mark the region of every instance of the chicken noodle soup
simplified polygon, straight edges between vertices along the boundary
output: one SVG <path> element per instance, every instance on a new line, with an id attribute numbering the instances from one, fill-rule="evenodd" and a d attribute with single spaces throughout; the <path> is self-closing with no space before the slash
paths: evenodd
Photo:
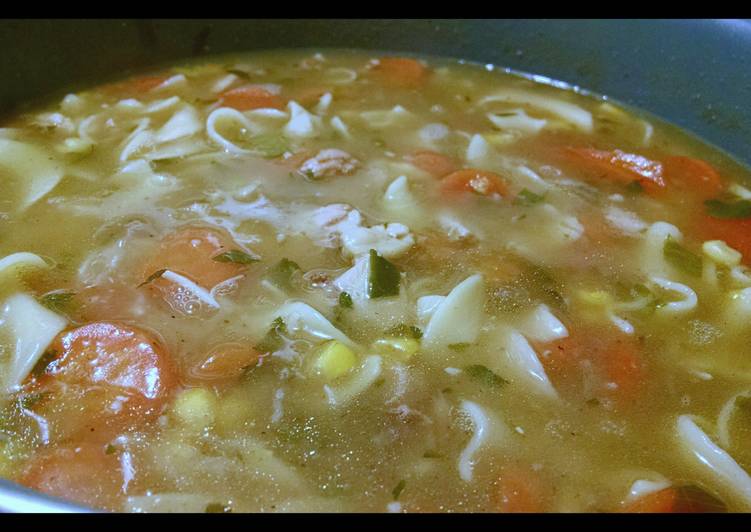
<path id="1" fill-rule="evenodd" d="M 613 512 L 748 511 L 751 507 L 751 364 L 746 345 L 751 319 L 751 197 L 746 170 L 679 131 L 607 101 L 562 86 L 475 65 L 348 52 L 275 52 L 218 58 L 67 95 L 46 109 L 17 116 L 0 131 L 0 300 L 0 475 L 43 492 L 96 508 L 115 511 Z"/>

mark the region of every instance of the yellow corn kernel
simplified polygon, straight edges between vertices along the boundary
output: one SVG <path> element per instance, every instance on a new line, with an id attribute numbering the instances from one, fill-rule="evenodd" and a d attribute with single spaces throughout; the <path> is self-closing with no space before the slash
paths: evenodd
<path id="1" fill-rule="evenodd" d="M 611 303 L 611 296 L 606 292 L 602 290 L 595 290 L 591 291 L 581 290 L 577 294 L 579 299 L 583 302 L 591 305 L 604 306 Z"/>
<path id="2" fill-rule="evenodd" d="M 373 347 L 378 353 L 398 360 L 404 362 L 408 361 L 419 350 L 420 344 L 416 339 L 410 338 L 382 338 L 373 343 Z"/>
<path id="3" fill-rule="evenodd" d="M 194 430 L 201 430 L 213 424 L 216 416 L 217 400 L 212 392 L 203 388 L 193 388 L 195 389 L 185 390 L 178 395 L 173 406 L 173 411 L 178 420 L 183 424 Z"/>
<path id="4" fill-rule="evenodd" d="M 729 246 L 724 241 L 718 240 L 714 240 L 710 241 L 705 241 L 702 246 L 703 252 L 712 260 L 717 263 L 730 267 L 740 264 L 742 254 Z"/>
<path id="5" fill-rule="evenodd" d="M 314 364 L 314 369 L 319 375 L 323 375 L 326 379 L 331 380 L 335 379 L 345 374 L 357 364 L 357 357 L 353 351 L 345 345 L 338 341 L 332 340 L 321 347 Z"/>

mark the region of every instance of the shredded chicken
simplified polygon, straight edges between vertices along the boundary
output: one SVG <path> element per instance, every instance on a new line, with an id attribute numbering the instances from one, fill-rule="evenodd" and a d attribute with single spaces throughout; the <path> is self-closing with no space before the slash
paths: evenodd
<path id="1" fill-rule="evenodd" d="M 305 161 L 300 167 L 300 171 L 305 174 L 317 179 L 340 175 L 349 175 L 353 173 L 359 165 L 359 161 L 346 152 L 338 149 L 326 149 L 320 151 L 316 156 Z"/>

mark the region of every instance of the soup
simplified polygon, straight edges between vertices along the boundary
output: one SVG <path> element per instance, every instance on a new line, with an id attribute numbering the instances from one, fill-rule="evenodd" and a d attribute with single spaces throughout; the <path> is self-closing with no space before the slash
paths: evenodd
<path id="1" fill-rule="evenodd" d="M 69 95 L 45 108 L 16 117 L 0 131 L 0 297 L 3 302 L 0 330 L 0 475 L 42 492 L 103 510 L 137 512 L 618 512 L 748 511 L 750 507 L 751 362 L 746 345 L 751 314 L 751 198 L 747 172 L 719 153 L 664 123 L 557 83 L 469 64 L 331 51 L 324 53 L 274 51 L 189 64 Z"/>

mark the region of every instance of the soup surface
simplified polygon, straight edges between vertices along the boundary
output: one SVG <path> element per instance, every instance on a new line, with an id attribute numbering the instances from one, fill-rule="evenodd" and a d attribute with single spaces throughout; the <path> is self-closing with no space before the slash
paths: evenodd
<path id="1" fill-rule="evenodd" d="M 0 475 L 41 491 L 100 509 L 117 511 L 630 512 L 737 511 L 751 510 L 751 360 L 748 349 L 751 311 L 751 192 L 745 170 L 668 125 L 574 90 L 474 65 L 342 52 L 276 52 L 259 55 L 223 57 L 71 94 L 52 106 L 16 117 L 0 131 Z"/>

